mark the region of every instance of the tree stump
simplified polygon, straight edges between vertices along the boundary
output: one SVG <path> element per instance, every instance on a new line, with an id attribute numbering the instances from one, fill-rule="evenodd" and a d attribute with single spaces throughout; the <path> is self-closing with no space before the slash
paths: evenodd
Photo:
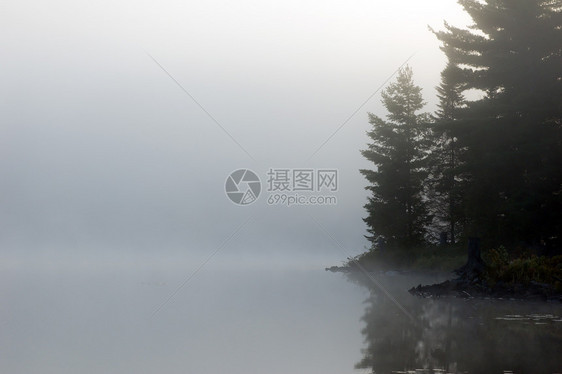
<path id="1" fill-rule="evenodd" d="M 442 246 L 446 246 L 448 243 L 448 233 L 446 232 L 440 232 L 439 245 Z"/>
<path id="2" fill-rule="evenodd" d="M 454 271 L 458 276 L 459 274 L 460 279 L 466 281 L 470 283 L 477 283 L 486 267 L 484 262 L 481 257 L 480 242 L 479 238 L 472 237 L 468 239 L 468 254 L 467 263 L 460 268 Z"/>

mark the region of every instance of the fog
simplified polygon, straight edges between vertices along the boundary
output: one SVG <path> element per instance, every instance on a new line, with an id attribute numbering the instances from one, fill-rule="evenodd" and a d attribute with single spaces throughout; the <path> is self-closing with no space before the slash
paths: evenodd
<path id="1" fill-rule="evenodd" d="M 382 113 L 378 94 L 360 107 L 408 58 L 428 103 L 427 110 L 434 110 L 434 89 L 445 61 L 427 25 L 439 28 L 444 20 L 461 23 L 466 21 L 458 6 L 446 0 L 423 5 L 412 1 L 400 6 L 373 2 L 286 3 L 224 2 L 187 3 L 109 2 L 21 2 L 7 4 L 0 39 L 3 51 L 1 140 L 1 244 L 4 250 L 30 251 L 49 248 L 80 250 L 160 249 L 181 247 L 190 252 L 215 245 L 235 229 L 238 221 L 259 211 L 266 216 L 251 225 L 255 249 L 272 245 L 289 248 L 296 244 L 314 251 L 327 246 L 305 214 L 314 214 L 353 254 L 363 251 L 365 183 L 357 169 L 369 166 L 358 152 L 366 145 L 367 111 Z M 231 170 L 248 167 L 264 178 L 269 167 L 325 167 L 339 169 L 338 205 L 330 207 L 295 207 L 285 210 L 266 206 L 262 200 L 248 207 L 234 206 L 224 195 L 224 182 Z M 356 114 L 337 132 L 338 128 L 359 108 Z M 197 102 L 176 84 L 175 79 Z"/>
<path id="2" fill-rule="evenodd" d="M 377 92 L 406 60 L 414 70 L 416 83 L 424 88 L 428 112 L 435 109 L 435 90 L 445 59 L 427 25 L 440 29 L 444 20 L 463 26 L 468 19 L 452 1 L 383 3 L 371 1 L 339 2 L 254 2 L 200 2 L 20 1 L 3 4 L 0 40 L 2 59 L 0 94 L 0 266 L 2 281 L 2 346 L 9 358 L 2 369 L 12 372 L 98 372 L 109 368 L 114 372 L 177 372 L 184 363 L 177 342 L 196 329 L 189 343 L 193 357 L 204 356 L 190 372 L 246 371 L 219 363 L 225 346 L 236 344 L 197 335 L 214 320 L 243 317 L 248 310 L 220 310 L 230 303 L 256 309 L 261 317 L 276 310 L 264 323 L 279 322 L 286 309 L 301 306 L 310 312 L 328 311 L 318 321 L 340 324 L 323 338 L 319 325 L 310 334 L 329 346 L 321 358 L 330 359 L 330 349 L 359 352 L 360 291 L 338 278 L 321 277 L 332 294 L 318 294 L 320 309 L 310 305 L 314 292 L 278 308 L 256 290 L 271 275 L 290 269 L 285 292 L 292 292 L 309 279 L 294 274 L 319 271 L 364 251 L 364 180 L 357 170 L 370 166 L 358 152 L 367 144 L 367 111 L 384 115 Z M 265 195 L 249 206 L 234 205 L 225 195 L 225 180 L 232 171 L 243 167 L 255 171 L 265 185 L 268 168 L 326 168 L 338 170 L 337 204 L 328 206 L 268 206 Z M 235 283 L 249 290 L 241 305 L 223 272 L 250 268 L 263 274 Z M 280 341 L 296 345 L 279 355 L 306 354 L 303 342 L 279 326 Z M 149 325 L 151 313 L 169 297 L 161 312 L 166 325 Z M 268 362 L 275 365 L 263 350 L 255 372 Z M 356 360 L 350 352 L 340 365 L 350 368 Z M 252 344 L 259 345 L 266 331 L 258 329 Z M 236 364 L 251 359 L 234 350 Z M 190 310 L 188 300 L 195 298 L 198 311 Z M 287 372 L 291 366 L 278 364 L 276 372 Z M 350 314 L 341 309 L 349 296 Z M 305 318 L 290 329 L 313 321 Z M 62 365 L 62 356 L 75 361 Z M 240 329 L 253 329 L 250 321 Z M 279 277 L 271 287 L 281 287 Z M 110 336 L 116 329 L 125 335 Z M 274 345 L 269 353 L 282 350 Z"/>
<path id="3" fill-rule="evenodd" d="M 125 266 L 106 264 L 95 269 L 83 266 L 30 269 L 26 271 L 2 271 L 0 291 L 3 300 L 0 345 L 2 349 L 2 371 L 13 373 L 92 373 L 107 372 L 170 373 L 263 372 L 282 373 L 290 371 L 321 372 L 340 372 L 350 368 L 360 356 L 361 338 L 357 326 L 361 311 L 361 293 L 340 277 L 317 270 L 312 272 L 290 268 L 264 268 L 261 272 L 253 268 L 232 269 L 215 262 L 213 272 L 202 272 L 166 303 L 169 293 L 185 280 L 185 271 L 192 271 L 196 264 L 184 262 L 181 267 L 155 262 L 150 268 L 139 261 Z"/>

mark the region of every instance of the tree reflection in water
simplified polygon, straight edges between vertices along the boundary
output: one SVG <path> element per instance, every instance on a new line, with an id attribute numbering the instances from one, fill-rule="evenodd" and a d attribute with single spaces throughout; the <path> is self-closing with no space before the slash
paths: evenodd
<path id="1" fill-rule="evenodd" d="M 385 374 L 424 369 L 428 372 L 471 373 L 502 373 L 507 370 L 516 373 L 556 373 L 562 371 L 562 307 L 560 303 L 525 302 L 502 300 L 450 299 L 421 299 L 403 291 L 417 283 L 411 279 L 408 287 L 408 277 L 399 276 L 380 280 L 412 317 L 405 315 L 393 302 L 376 289 L 371 289 L 370 295 L 365 302 L 364 327 L 362 331 L 366 344 L 361 361 L 356 364 L 356 368 L 369 369 L 378 374 Z"/>

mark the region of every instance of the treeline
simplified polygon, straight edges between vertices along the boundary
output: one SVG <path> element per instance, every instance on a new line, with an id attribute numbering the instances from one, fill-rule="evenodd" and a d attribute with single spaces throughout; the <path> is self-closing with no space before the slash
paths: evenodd
<path id="1" fill-rule="evenodd" d="M 369 183 L 370 196 L 366 205 L 368 237 L 374 246 L 411 247 L 438 242 L 459 243 L 469 237 L 480 237 L 485 247 L 537 247 L 558 251 L 562 248 L 562 1 L 548 0 L 459 0 L 465 11 L 472 17 L 473 25 L 468 29 L 461 29 L 445 23 L 444 31 L 431 30 L 440 41 L 449 63 L 441 74 L 441 83 L 437 88 L 439 104 L 435 114 L 420 113 L 424 105 L 420 87 L 414 84 L 411 68 L 400 70 L 397 79 L 382 92 L 382 101 L 388 112 L 385 119 L 369 113 L 372 129 L 368 132 L 371 142 L 361 154 L 375 164 L 373 170 L 360 170 Z"/>

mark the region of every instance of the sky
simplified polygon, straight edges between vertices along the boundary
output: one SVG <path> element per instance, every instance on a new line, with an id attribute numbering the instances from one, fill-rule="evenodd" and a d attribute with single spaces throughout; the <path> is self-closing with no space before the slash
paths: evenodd
<path id="1" fill-rule="evenodd" d="M 428 26 L 442 30 L 444 20 L 459 27 L 470 23 L 460 6 L 451 0 L 386 2 L 372 1 L 133 1 L 20 1 L 5 2 L 0 18 L 0 48 L 3 57 L 0 72 L 0 251 L 4 264 L 16 263 L 25 255 L 39 263 L 72 259 L 87 261 L 106 256 L 128 260 L 133 256 L 160 258 L 170 253 L 208 259 L 219 252 L 223 259 L 249 259 L 261 264 L 290 258 L 320 266 L 330 266 L 364 251 L 366 184 L 358 169 L 371 167 L 358 152 L 367 145 L 368 111 L 384 117 L 379 90 L 406 60 L 413 69 L 415 82 L 422 87 L 427 111 L 435 110 L 435 89 L 446 60 Z M 268 206 L 267 173 L 268 169 L 336 169 L 338 174 L 337 204 L 326 206 Z M 243 206 L 232 203 L 225 193 L 225 180 L 236 169 L 252 169 L 262 181 L 262 193 L 254 203 Z"/>

